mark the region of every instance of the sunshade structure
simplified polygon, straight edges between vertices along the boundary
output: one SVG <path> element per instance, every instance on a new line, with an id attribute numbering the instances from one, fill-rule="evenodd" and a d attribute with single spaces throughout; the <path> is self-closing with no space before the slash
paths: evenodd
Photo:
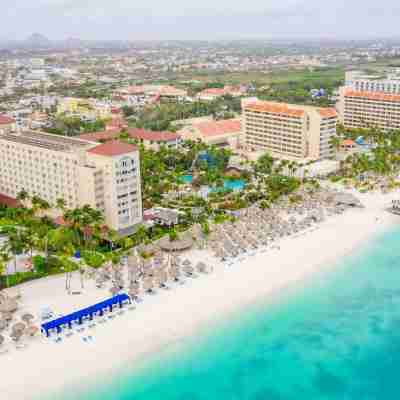
<path id="1" fill-rule="evenodd" d="M 139 290 L 138 290 L 134 288 L 132 288 L 128 293 L 131 298 L 132 299 L 136 299 L 139 295 Z"/>
<path id="2" fill-rule="evenodd" d="M 159 240 L 158 245 L 160 246 L 162 250 L 169 252 L 182 251 L 190 249 L 193 245 L 193 240 L 188 236 L 180 238 L 176 240 L 171 241 L 168 236 L 165 236 Z"/>
<path id="3" fill-rule="evenodd" d="M 24 332 L 24 331 L 26 327 L 26 325 L 24 323 L 20 322 L 17 323 L 12 326 L 12 330 L 13 334 L 15 332 Z"/>
<path id="4" fill-rule="evenodd" d="M 199 271 L 201 273 L 206 273 L 207 271 L 207 265 L 203 262 L 198 262 L 196 266 L 197 271 Z"/>
<path id="5" fill-rule="evenodd" d="M 12 320 L 13 316 L 11 312 L 3 312 L 2 315 L 2 319 L 8 321 Z"/>
<path id="6" fill-rule="evenodd" d="M 194 273 L 194 268 L 190 265 L 185 265 L 183 268 L 183 270 L 186 274 L 191 275 Z"/>
<path id="7" fill-rule="evenodd" d="M 99 312 L 102 316 L 104 308 L 109 308 L 110 311 L 112 311 L 114 305 L 119 305 L 121 308 L 127 300 L 131 304 L 131 299 L 126 293 L 118 295 L 89 307 L 79 310 L 70 314 L 54 320 L 48 322 L 44 324 L 42 324 L 41 329 L 48 337 L 49 335 L 49 331 L 55 329 L 59 332 L 61 331 L 62 327 L 67 325 L 70 327 L 72 326 L 72 322 L 77 322 L 81 325 L 83 318 L 88 317 L 92 319 L 95 314 Z"/>
<path id="8" fill-rule="evenodd" d="M 27 325 L 28 324 L 34 319 L 34 316 L 33 315 L 29 313 L 24 313 L 26 314 L 23 314 L 21 318 L 23 322 L 24 321 Z"/>
<path id="9" fill-rule="evenodd" d="M 0 319 L 0 331 L 4 330 L 8 325 L 7 321 L 3 319 Z"/>
<path id="10" fill-rule="evenodd" d="M 131 283 L 129 287 L 129 290 L 135 290 L 139 291 L 140 289 L 140 283 L 138 282 L 134 282 L 136 281 L 132 282 Z"/>
<path id="11" fill-rule="evenodd" d="M 8 313 L 16 311 L 18 308 L 18 304 L 16 300 L 12 299 L 5 299 L 4 301 L 0 303 L 0 312 L 4 313 Z"/>
<path id="12" fill-rule="evenodd" d="M 23 332 L 19 331 L 13 331 L 10 336 L 13 340 L 18 341 L 19 341 L 22 336 L 23 336 Z"/>
<path id="13" fill-rule="evenodd" d="M 146 278 L 143 283 L 143 289 L 147 292 L 152 292 L 154 287 L 153 281 L 152 278 Z"/>

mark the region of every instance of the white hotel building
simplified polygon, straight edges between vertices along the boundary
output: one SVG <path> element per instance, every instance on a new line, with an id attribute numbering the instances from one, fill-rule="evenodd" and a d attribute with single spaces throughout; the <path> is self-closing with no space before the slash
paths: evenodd
<path id="1" fill-rule="evenodd" d="M 15 198 L 20 191 L 24 189 L 32 196 L 36 195 L 54 205 L 58 198 L 63 198 L 69 208 L 80 207 L 87 204 L 99 210 L 104 214 L 106 224 L 121 235 L 125 235 L 133 232 L 135 226 L 142 221 L 142 209 L 139 152 L 135 146 L 117 141 L 113 141 L 103 144 L 39 132 L 26 131 L 18 133 L 8 132 L 0 133 L 0 194 Z"/>
<path id="2" fill-rule="evenodd" d="M 338 118 L 335 108 L 323 108 L 265 101 L 254 99 L 245 99 L 242 103 L 242 124 L 246 148 L 250 151 L 263 152 L 268 151 L 274 157 L 298 161 L 327 159 L 333 156 L 333 149 L 331 143 L 331 138 L 336 135 L 336 129 Z"/>
<path id="3" fill-rule="evenodd" d="M 348 128 L 370 128 L 375 127 L 387 131 L 400 129 L 400 94 L 391 94 L 375 92 L 357 91 L 352 90 L 343 86 L 340 90 L 340 97 L 337 106 L 340 115 L 340 119 L 344 126 Z"/>
<path id="4" fill-rule="evenodd" d="M 400 76 L 398 71 L 387 74 L 381 76 L 377 75 L 366 74 L 361 71 L 347 71 L 345 74 L 345 85 L 348 89 L 353 91 L 368 92 L 378 92 L 390 94 L 400 94 Z"/>

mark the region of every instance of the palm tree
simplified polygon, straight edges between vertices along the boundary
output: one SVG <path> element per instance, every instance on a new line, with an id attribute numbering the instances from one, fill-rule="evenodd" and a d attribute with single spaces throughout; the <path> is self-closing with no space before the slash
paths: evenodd
<path id="1" fill-rule="evenodd" d="M 64 198 L 60 198 L 56 199 L 56 208 L 60 210 L 63 214 L 65 212 L 66 206 L 66 200 L 65 202 Z"/>
<path id="2" fill-rule="evenodd" d="M 335 135 L 330 138 L 330 145 L 334 148 L 336 152 L 339 151 L 341 143 L 341 139 L 337 136 Z"/>
<path id="3" fill-rule="evenodd" d="M 29 196 L 28 192 L 24 189 L 23 189 L 19 192 L 18 193 L 16 198 L 17 198 L 23 205 L 26 200 L 29 200 Z"/>
<path id="4" fill-rule="evenodd" d="M 31 199 L 33 214 L 36 214 L 37 212 L 41 213 L 39 212 L 45 211 L 51 208 L 50 204 L 45 200 L 36 195 L 31 198 Z"/>
<path id="5" fill-rule="evenodd" d="M 7 233 L 8 237 L 7 241 L 3 250 L 4 250 L 13 255 L 14 263 L 14 273 L 18 272 L 17 271 L 17 255 L 25 251 L 26 247 L 26 235 L 23 234 L 22 230 L 14 227 L 8 229 Z"/>
<path id="6" fill-rule="evenodd" d="M 4 272 L 6 272 L 6 268 L 8 263 L 11 259 L 10 254 L 9 256 L 8 250 L 4 248 L 0 248 L 0 276 L 3 275 Z M 6 285 L 8 288 L 9 284 L 9 275 L 7 271 L 6 276 Z"/>

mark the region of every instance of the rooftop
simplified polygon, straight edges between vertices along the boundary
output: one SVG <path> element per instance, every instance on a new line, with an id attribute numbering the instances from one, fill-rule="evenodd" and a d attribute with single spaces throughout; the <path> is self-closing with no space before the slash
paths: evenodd
<path id="1" fill-rule="evenodd" d="M 253 102 L 244 104 L 244 109 L 246 110 L 264 112 L 289 116 L 297 117 L 301 117 L 306 113 L 303 109 L 283 103 L 270 102 L 266 101 L 257 101 Z"/>
<path id="2" fill-rule="evenodd" d="M 94 141 L 103 141 L 111 140 L 117 138 L 120 134 L 120 129 L 111 129 L 109 130 L 96 132 L 92 133 L 88 133 L 80 135 L 79 138 L 83 140 Z"/>
<path id="3" fill-rule="evenodd" d="M 130 138 L 135 139 L 152 141 L 157 142 L 166 142 L 178 139 L 180 138 L 180 135 L 177 133 L 166 131 L 161 132 L 155 131 L 151 131 L 143 129 L 137 128 L 132 128 L 127 130 Z"/>
<path id="4" fill-rule="evenodd" d="M 119 141 L 114 140 L 103 144 L 101 144 L 87 151 L 90 153 L 98 155 L 111 157 L 125 154 L 137 151 L 137 147 L 131 144 L 124 143 Z"/>
<path id="5" fill-rule="evenodd" d="M 385 101 L 400 102 L 400 95 L 389 94 L 385 93 L 373 92 L 362 92 L 349 90 L 345 92 L 345 97 L 355 97 L 368 99 L 372 100 Z"/>
<path id="6" fill-rule="evenodd" d="M 7 206 L 5 207 L 10 207 L 14 208 L 19 206 L 20 204 L 18 200 L 16 199 L 0 193 L 0 205 Z"/>
<path id="7" fill-rule="evenodd" d="M 6 125 L 14 123 L 16 121 L 13 118 L 3 115 L 0 114 L 0 125 Z"/>
<path id="8" fill-rule="evenodd" d="M 335 108 L 331 107 L 329 108 L 321 108 L 317 109 L 318 113 L 324 118 L 337 117 L 338 114 Z"/>
<path id="9" fill-rule="evenodd" d="M 54 151 L 68 152 L 77 149 L 81 149 L 93 147 L 93 143 L 79 139 L 75 138 L 71 138 L 63 136 L 57 135 L 34 131 L 25 131 L 20 133 L 12 133 L 0 136 L 0 139 L 8 141 L 27 145 L 46 149 Z"/>
<path id="10" fill-rule="evenodd" d="M 241 131 L 241 121 L 238 119 L 229 119 L 227 120 L 213 121 L 196 123 L 191 126 L 196 129 L 204 136 L 210 137 L 211 136 L 218 136 L 226 134 L 236 133 Z"/>

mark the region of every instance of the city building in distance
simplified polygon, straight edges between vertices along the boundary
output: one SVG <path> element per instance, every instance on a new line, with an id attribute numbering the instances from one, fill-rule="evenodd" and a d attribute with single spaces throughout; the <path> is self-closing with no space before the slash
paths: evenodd
<path id="1" fill-rule="evenodd" d="M 245 139 L 245 145 L 248 151 L 263 152 L 268 151 L 273 157 L 291 159 L 299 161 L 306 160 L 317 160 L 329 158 L 334 154 L 331 144 L 331 137 L 335 135 L 338 118 L 337 111 L 333 108 L 323 108 L 266 101 L 262 101 L 255 99 L 248 99 L 242 101 L 243 117 L 243 128 Z"/>
<path id="2" fill-rule="evenodd" d="M 105 223 L 121 235 L 131 234 L 142 219 L 142 209 L 139 152 L 134 145 L 113 141 L 103 144 L 39 132 L 24 131 L 16 133 L 10 132 L 0 133 L 0 194 L 15 198 L 21 190 L 26 190 L 30 196 L 38 196 L 53 205 L 60 198 L 64 199 L 68 208 L 82 207 L 87 204 L 101 211 L 105 218 Z"/>
<path id="3" fill-rule="evenodd" d="M 379 92 L 391 94 L 400 94 L 400 69 L 396 69 L 391 72 L 378 75 L 377 74 L 373 75 L 365 73 L 361 71 L 347 71 L 345 74 L 345 86 L 349 89 L 355 91 L 375 92 Z"/>

